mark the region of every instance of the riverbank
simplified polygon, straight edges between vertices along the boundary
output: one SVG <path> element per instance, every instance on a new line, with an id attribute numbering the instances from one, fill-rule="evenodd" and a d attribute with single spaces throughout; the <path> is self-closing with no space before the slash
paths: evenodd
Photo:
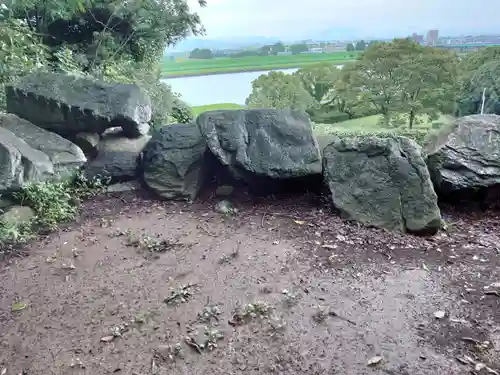
<path id="1" fill-rule="evenodd" d="M 276 56 L 253 56 L 237 58 L 219 58 L 207 60 L 193 60 L 189 59 L 182 61 L 173 61 L 165 59 L 162 65 L 162 78 L 172 78 L 234 73 L 276 70 L 300 68 L 324 62 L 330 62 L 337 65 L 343 65 L 356 59 L 358 53 L 337 52 L 328 54 L 310 54 L 298 55 Z"/>

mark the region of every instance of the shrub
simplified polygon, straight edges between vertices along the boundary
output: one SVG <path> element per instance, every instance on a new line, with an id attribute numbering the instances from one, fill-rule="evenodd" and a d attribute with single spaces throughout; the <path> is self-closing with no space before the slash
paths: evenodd
<path id="1" fill-rule="evenodd" d="M 78 206 L 81 199 L 91 197 L 104 189 L 105 184 L 101 179 L 90 180 L 79 173 L 73 178 L 31 183 L 25 184 L 20 191 L 13 193 L 13 198 L 22 205 L 28 205 L 35 211 L 36 215 L 34 224 L 38 227 L 43 229 L 54 230 L 59 223 L 69 221 L 74 219 L 78 212 Z"/>

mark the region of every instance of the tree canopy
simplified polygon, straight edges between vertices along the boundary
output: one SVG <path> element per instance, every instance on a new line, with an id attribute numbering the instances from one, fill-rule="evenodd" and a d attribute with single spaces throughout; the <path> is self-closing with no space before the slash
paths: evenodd
<path id="1" fill-rule="evenodd" d="M 304 111 L 314 106 L 314 100 L 306 89 L 302 86 L 298 77 L 294 75 L 288 74 L 278 71 L 272 71 L 268 74 L 264 74 L 260 76 L 252 82 L 252 92 L 246 100 L 246 105 L 255 108 L 272 108 L 281 109 L 290 108 Z"/>

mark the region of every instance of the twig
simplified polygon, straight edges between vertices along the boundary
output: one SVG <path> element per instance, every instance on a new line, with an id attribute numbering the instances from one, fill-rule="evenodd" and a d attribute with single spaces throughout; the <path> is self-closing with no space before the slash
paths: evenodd
<path id="1" fill-rule="evenodd" d="M 265 210 L 262 216 L 261 225 L 261 227 L 264 227 L 265 219 L 267 213 L 270 207 L 270 205 L 268 205 Z"/>
<path id="2" fill-rule="evenodd" d="M 203 230 L 204 232 L 210 236 L 215 237 L 217 237 L 217 234 L 212 233 L 202 225 L 200 224 L 197 225 L 198 228 Z"/>
<path id="3" fill-rule="evenodd" d="M 339 315 L 335 312 L 334 311 L 330 311 L 329 310 L 328 315 L 332 317 L 337 317 L 351 324 L 352 325 L 356 326 L 356 323 L 352 321 L 347 318 L 343 317 Z"/>

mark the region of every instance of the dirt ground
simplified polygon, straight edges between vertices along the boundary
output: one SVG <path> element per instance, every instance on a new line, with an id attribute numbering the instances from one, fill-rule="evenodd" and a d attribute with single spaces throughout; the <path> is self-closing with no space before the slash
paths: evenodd
<path id="1" fill-rule="evenodd" d="M 105 196 L 86 203 L 80 220 L 0 261 L 0 374 L 95 374 L 193 374 L 332 374 L 353 375 L 493 374 L 500 369 L 500 273 L 498 260 L 500 253 L 499 215 L 494 212 L 475 214 L 444 210 L 450 229 L 431 238 L 420 238 L 360 227 L 340 220 L 320 198 L 308 196 L 279 199 L 235 199 L 238 213 L 226 217 L 214 211 L 215 197 L 191 205 L 156 201 L 129 192 L 118 196 Z"/>

